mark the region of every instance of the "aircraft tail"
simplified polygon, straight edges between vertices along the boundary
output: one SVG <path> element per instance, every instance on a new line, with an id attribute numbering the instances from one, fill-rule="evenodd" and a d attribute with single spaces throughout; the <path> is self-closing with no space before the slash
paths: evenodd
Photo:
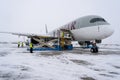
<path id="1" fill-rule="evenodd" d="M 46 35 L 48 32 L 47 25 L 45 24 Z"/>

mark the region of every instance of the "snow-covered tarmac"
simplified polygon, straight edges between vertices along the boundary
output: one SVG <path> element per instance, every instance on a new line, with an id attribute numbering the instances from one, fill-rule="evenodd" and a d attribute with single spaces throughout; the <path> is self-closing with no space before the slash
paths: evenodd
<path id="1" fill-rule="evenodd" d="M 118 45 L 101 45 L 100 48 L 101 48 L 99 53 L 97 54 L 93 54 L 88 51 L 90 50 L 85 50 L 77 48 L 71 51 L 51 51 L 35 52 L 32 54 L 27 51 L 26 48 L 17 48 L 17 45 L 9 44 L 0 44 L 0 80 L 120 80 L 120 46 Z"/>

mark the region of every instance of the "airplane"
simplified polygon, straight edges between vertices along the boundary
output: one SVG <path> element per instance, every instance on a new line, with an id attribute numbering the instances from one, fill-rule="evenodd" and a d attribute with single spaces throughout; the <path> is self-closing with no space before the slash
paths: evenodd
<path id="1" fill-rule="evenodd" d="M 1 33 L 7 33 L 15 35 L 24 36 L 30 37 L 37 36 L 43 38 L 47 37 L 48 38 L 53 38 L 61 36 L 59 34 L 58 36 L 58 31 L 62 30 L 63 31 L 67 31 L 72 38 L 72 41 L 79 41 L 77 42 L 81 45 L 85 45 L 84 44 L 88 46 L 94 42 L 97 43 L 101 43 L 102 41 L 102 39 L 104 39 L 112 35 L 114 31 L 111 27 L 111 25 L 103 18 L 99 16 L 95 15 L 87 15 L 89 16 L 84 16 L 73 21 L 71 21 L 71 22 L 56 29 L 48 33 L 47 34 L 47 35 L 30 34 L 17 33 L 7 32 L 0 32 Z M 98 48 L 96 46 L 96 51 L 92 46 L 91 51 L 92 52 L 98 52 Z M 38 41 L 39 43 L 39 40 Z"/>

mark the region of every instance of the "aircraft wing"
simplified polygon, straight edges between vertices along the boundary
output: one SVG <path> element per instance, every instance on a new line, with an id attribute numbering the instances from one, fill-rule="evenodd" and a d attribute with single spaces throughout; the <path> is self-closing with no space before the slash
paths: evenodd
<path id="1" fill-rule="evenodd" d="M 44 34 L 40 35 L 41 34 L 36 34 L 24 33 L 11 32 L 0 32 L 1 33 L 9 34 L 21 36 L 25 36 L 29 38 L 33 37 L 44 38 L 51 38 L 49 39 L 54 38 L 54 39 L 57 38 L 59 37 L 55 37 L 48 34 Z M 72 39 L 74 39 L 71 32 L 69 31 L 71 30 L 61 29 L 61 31 L 69 33 L 71 35 Z"/>
<path id="2" fill-rule="evenodd" d="M 52 37 L 49 35 L 44 35 L 34 34 L 26 33 L 22 33 L 10 32 L 0 32 L 1 33 L 9 34 L 21 36 L 25 36 L 29 38 L 32 37 L 36 36 L 45 38 L 46 37 Z"/>

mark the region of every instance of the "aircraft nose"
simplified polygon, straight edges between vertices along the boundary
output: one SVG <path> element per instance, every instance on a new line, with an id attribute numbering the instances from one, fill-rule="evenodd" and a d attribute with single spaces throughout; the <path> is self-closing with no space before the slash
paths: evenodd
<path id="1" fill-rule="evenodd" d="M 114 30 L 111 25 L 107 25 L 109 26 L 106 26 L 106 30 L 105 31 L 106 35 L 104 36 L 108 37 L 111 36 L 114 32 Z"/>
<path id="2" fill-rule="evenodd" d="M 109 26 L 109 33 L 111 36 L 114 32 L 114 28 L 113 30 L 112 26 Z"/>

